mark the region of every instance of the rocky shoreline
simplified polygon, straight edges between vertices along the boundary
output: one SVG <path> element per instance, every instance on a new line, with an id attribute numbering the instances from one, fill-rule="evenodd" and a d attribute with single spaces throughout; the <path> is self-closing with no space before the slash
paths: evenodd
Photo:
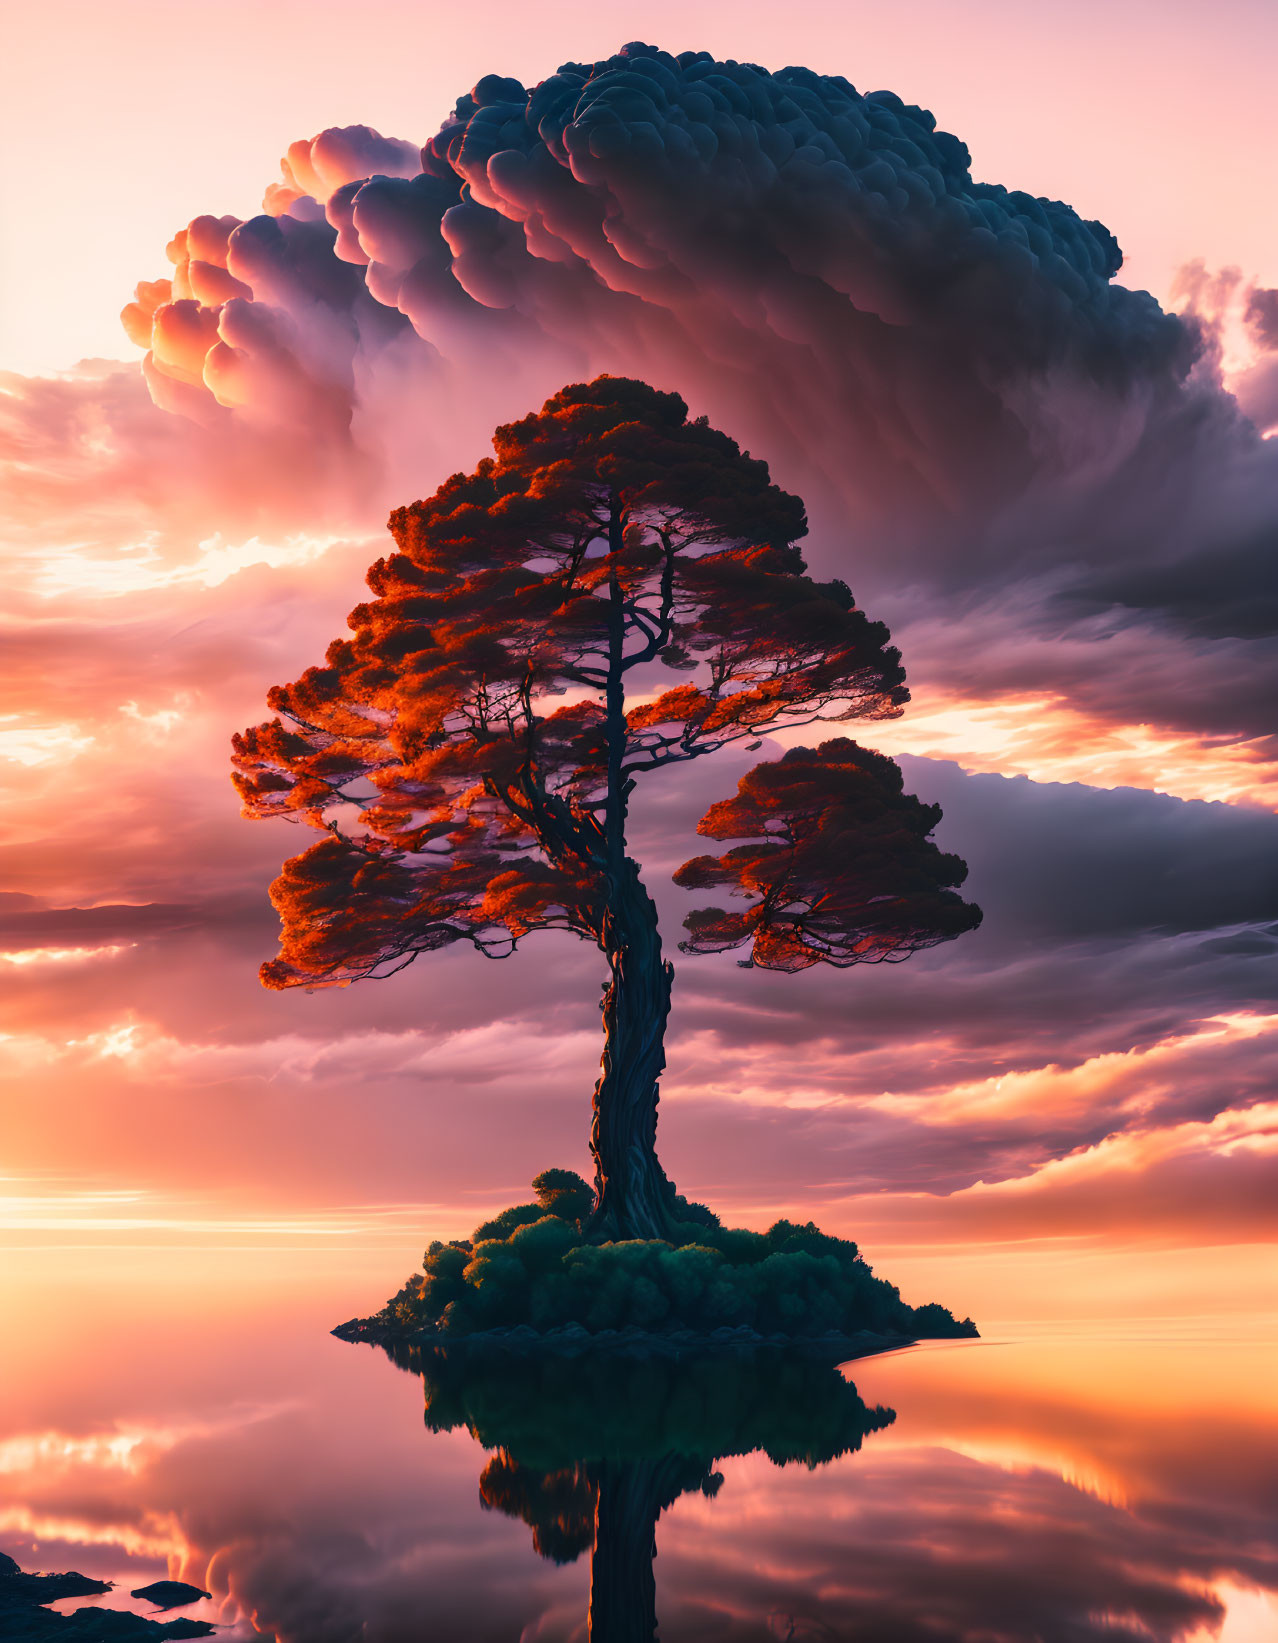
<path id="1" fill-rule="evenodd" d="M 171 1621 L 158 1621 L 127 1611 L 85 1606 L 68 1615 L 50 1609 L 47 1605 L 69 1598 L 100 1595 L 111 1590 L 113 1585 L 75 1572 L 40 1574 L 23 1571 L 14 1559 L 0 1552 L 0 1635 L 9 1643 L 105 1643 L 155 1643 L 211 1636 L 215 1628 L 206 1622 L 179 1617 Z M 187 1593 L 206 1596 L 201 1590 L 173 1582 L 163 1582 L 168 1597 L 178 1593 L 179 1601 L 194 1601 Z M 145 1595 L 152 1587 L 131 1595 Z"/>

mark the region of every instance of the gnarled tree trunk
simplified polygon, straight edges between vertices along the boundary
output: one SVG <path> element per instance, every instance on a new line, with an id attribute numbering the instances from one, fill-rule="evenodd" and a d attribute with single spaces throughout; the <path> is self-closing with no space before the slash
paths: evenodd
<path id="1" fill-rule="evenodd" d="M 663 1238 L 669 1226 L 674 1188 L 657 1161 L 655 1149 L 659 1076 L 665 1065 L 664 1036 L 670 1004 L 673 967 L 663 959 L 655 906 L 640 880 L 636 862 L 626 857 L 619 871 L 610 875 L 608 906 L 600 939 L 612 972 L 601 1003 L 606 1037 L 600 1077 L 594 1092 L 591 1150 L 596 1162 L 596 1205 L 589 1227 L 590 1236 L 597 1241 Z"/>

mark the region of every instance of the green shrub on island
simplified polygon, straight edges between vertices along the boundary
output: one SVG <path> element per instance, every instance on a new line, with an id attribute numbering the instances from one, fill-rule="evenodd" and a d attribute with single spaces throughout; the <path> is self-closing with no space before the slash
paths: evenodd
<path id="1" fill-rule="evenodd" d="M 934 1303 L 915 1308 L 903 1302 L 896 1287 L 874 1276 L 853 1242 L 824 1234 L 815 1225 L 779 1220 L 764 1233 L 722 1227 L 712 1211 L 676 1196 L 672 1234 L 665 1240 L 588 1243 L 583 1229 L 594 1197 L 583 1178 L 567 1170 L 548 1170 L 533 1180 L 535 1202 L 513 1206 L 479 1226 L 470 1240 L 436 1241 L 426 1250 L 423 1274 L 414 1274 L 374 1320 L 398 1333 L 426 1329 L 456 1336 L 525 1325 L 540 1333 L 576 1324 L 591 1334 L 632 1327 L 651 1332 L 751 1328 L 760 1334 L 802 1338 L 861 1332 L 915 1338 L 973 1337 L 975 1326 Z"/>

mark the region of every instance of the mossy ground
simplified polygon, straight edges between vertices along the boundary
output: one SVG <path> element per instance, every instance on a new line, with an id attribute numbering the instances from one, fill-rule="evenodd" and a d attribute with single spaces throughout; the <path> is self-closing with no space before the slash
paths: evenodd
<path id="1" fill-rule="evenodd" d="M 395 1336 L 426 1330 L 457 1337 L 523 1325 L 543 1334 L 575 1324 L 591 1333 L 634 1328 L 653 1333 L 743 1328 L 797 1339 L 864 1332 L 908 1339 L 974 1336 L 976 1327 L 935 1303 L 911 1308 L 892 1284 L 874 1276 L 853 1243 L 821 1232 L 815 1225 L 780 1220 L 763 1233 L 723 1227 L 711 1211 L 677 1197 L 668 1239 L 588 1243 L 582 1230 L 593 1197 L 582 1178 L 566 1170 L 550 1170 L 535 1178 L 535 1201 L 511 1207 L 477 1228 L 470 1239 L 431 1243 L 420 1273 L 413 1275 L 370 1323 Z"/>

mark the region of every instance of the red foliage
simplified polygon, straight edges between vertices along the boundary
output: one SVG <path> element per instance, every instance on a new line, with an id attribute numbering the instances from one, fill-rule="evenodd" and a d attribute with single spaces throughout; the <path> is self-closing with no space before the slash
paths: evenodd
<path id="1" fill-rule="evenodd" d="M 751 903 L 737 912 L 711 908 L 695 911 L 684 921 L 690 937 L 680 945 L 686 953 L 718 952 L 752 944 L 748 964 L 794 972 L 822 961 L 840 967 L 869 962 L 896 962 L 978 926 L 981 911 L 953 893 L 968 871 L 959 857 L 941 852 L 928 838 L 942 813 L 902 791 L 902 774 L 897 764 L 846 739 L 826 741 L 816 751 L 794 747 L 777 762 L 761 763 L 740 780 L 737 797 L 712 805 L 697 830 L 717 840 L 749 839 L 721 856 L 698 856 L 677 870 L 674 880 L 686 888 L 720 888 Z"/>
<path id="2" fill-rule="evenodd" d="M 248 816 L 290 815 L 326 830 L 326 837 L 286 865 L 271 894 L 283 921 L 281 954 L 262 971 L 268 986 L 327 985 L 390 972 L 420 953 L 463 938 L 496 957 L 533 929 L 562 928 L 603 943 L 609 894 L 623 858 L 626 803 L 636 775 L 772 729 L 831 718 L 895 716 L 906 696 L 898 657 L 883 626 L 866 620 L 842 584 L 812 582 L 793 543 L 807 530 L 801 502 L 771 484 L 767 469 L 671 395 L 627 379 L 605 377 L 561 390 L 540 411 L 495 432 L 495 456 L 389 519 L 397 550 L 369 570 L 373 598 L 350 615 L 351 636 L 332 643 L 324 664 L 269 695 L 276 718 L 235 738 L 236 783 Z M 664 670 L 685 675 L 676 687 L 659 693 Z M 644 700 L 626 702 L 633 672 Z"/>

